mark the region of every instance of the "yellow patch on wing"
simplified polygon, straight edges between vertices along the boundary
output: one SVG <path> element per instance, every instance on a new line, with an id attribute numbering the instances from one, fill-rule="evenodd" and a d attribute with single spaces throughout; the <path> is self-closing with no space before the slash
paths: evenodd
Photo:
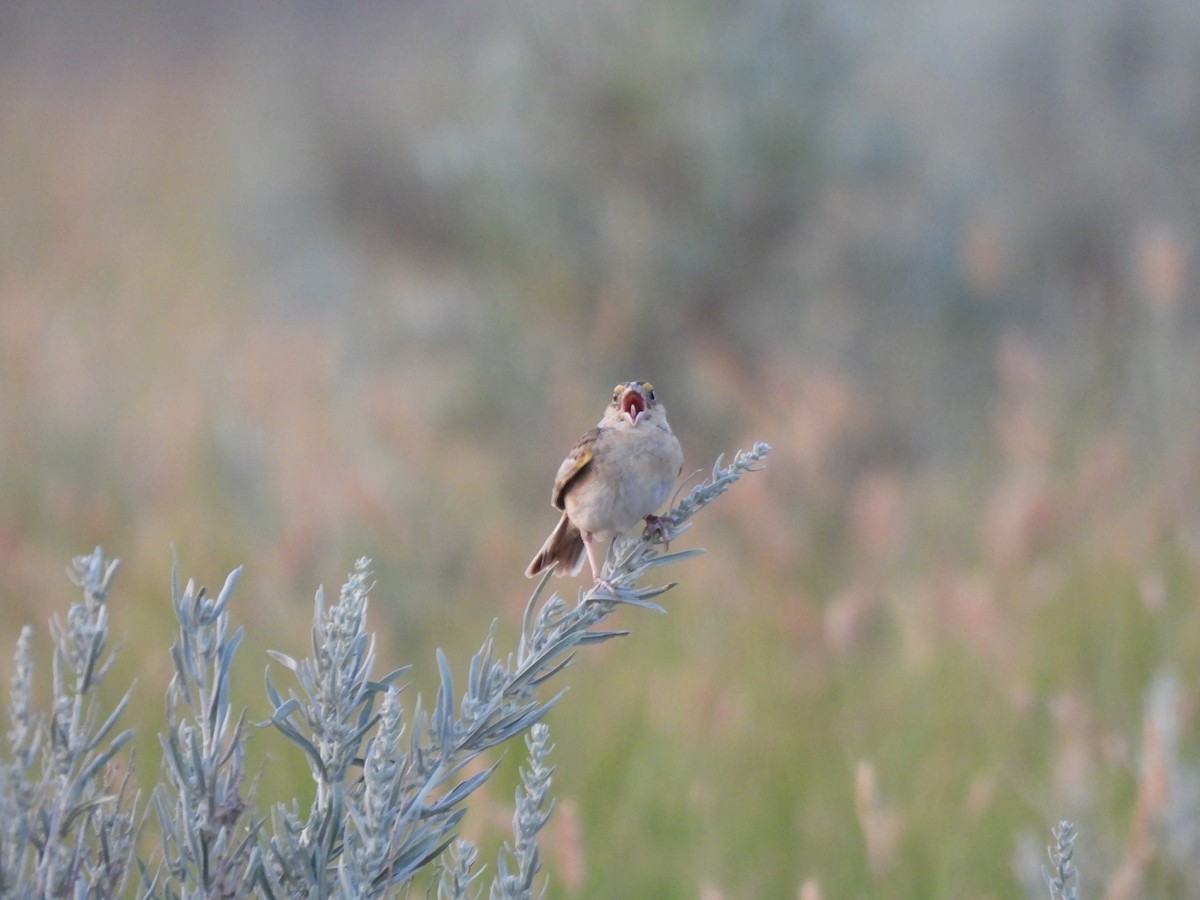
<path id="1" fill-rule="evenodd" d="M 584 435 L 568 455 L 559 468 L 554 485 L 552 495 L 553 506 L 561 510 L 565 508 L 565 493 L 570 484 L 574 482 L 590 464 L 594 456 L 595 443 L 599 433 L 599 428 L 593 428 Z"/>

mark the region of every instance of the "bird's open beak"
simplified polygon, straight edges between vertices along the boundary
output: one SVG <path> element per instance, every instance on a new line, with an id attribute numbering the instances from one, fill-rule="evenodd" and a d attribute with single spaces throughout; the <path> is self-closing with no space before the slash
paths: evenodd
<path id="1" fill-rule="evenodd" d="M 624 414 L 628 416 L 632 424 L 636 425 L 639 417 L 646 411 L 646 403 L 645 399 L 638 390 L 630 388 L 626 391 L 621 400 L 621 409 Z"/>

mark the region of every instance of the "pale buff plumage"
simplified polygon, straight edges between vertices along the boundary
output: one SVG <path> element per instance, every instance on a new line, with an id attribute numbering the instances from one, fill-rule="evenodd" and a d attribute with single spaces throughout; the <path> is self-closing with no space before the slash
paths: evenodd
<path id="1" fill-rule="evenodd" d="M 560 521 L 525 572 L 531 577 L 556 564 L 558 574 L 577 574 L 586 554 L 595 580 L 600 578 L 601 562 L 597 545 L 634 527 L 639 521 L 656 522 L 655 514 L 667 500 L 683 466 L 682 450 L 668 423 L 665 410 L 649 383 L 634 381 L 616 386 L 612 400 L 597 426 L 585 433 L 560 465 L 551 494 L 554 507 L 563 511 Z"/>

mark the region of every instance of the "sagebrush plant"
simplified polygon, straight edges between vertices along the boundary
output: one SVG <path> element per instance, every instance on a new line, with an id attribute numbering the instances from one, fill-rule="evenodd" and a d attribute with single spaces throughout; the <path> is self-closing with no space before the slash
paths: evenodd
<path id="1" fill-rule="evenodd" d="M 120 894 L 127 879 L 134 850 L 137 797 L 130 787 L 130 765 L 113 764 L 133 733 L 132 728 L 113 734 L 132 693 L 131 687 L 107 716 L 101 709 L 95 692 L 115 657 L 108 645 L 107 594 L 119 563 L 105 562 L 98 548 L 93 554 L 75 559 L 68 575 L 83 591 L 83 599 L 70 607 L 64 627 L 55 616 L 49 625 L 54 644 L 52 663 L 52 709 L 47 713 L 33 709 L 34 670 L 30 644 L 32 630 L 26 625 L 18 640 L 9 703 L 10 729 L 7 735 L 6 758 L 0 766 L 0 820 L 3 828 L 0 849 L 0 895 L 24 897 L 77 896 L 111 897 Z"/>
<path id="2" fill-rule="evenodd" d="M 1051 831 L 1056 842 L 1048 848 L 1051 865 L 1050 869 L 1043 868 L 1043 878 L 1050 892 L 1051 900 L 1078 900 L 1078 872 L 1073 862 L 1074 842 L 1077 836 L 1073 823 L 1068 820 L 1062 820 Z"/>
<path id="3" fill-rule="evenodd" d="M 179 637 L 171 649 L 175 672 L 166 692 L 166 728 L 159 736 L 163 751 L 162 767 L 151 797 L 162 843 L 156 872 L 152 875 L 143 863 L 143 893 L 172 897 L 198 893 L 208 896 L 235 896 L 245 885 L 261 879 L 263 868 L 256 840 L 260 824 L 240 825 L 247 803 L 242 793 L 245 713 L 234 719 L 229 699 L 230 666 L 243 634 L 241 627 L 230 634 L 227 608 L 241 568 L 230 574 L 217 598 L 211 598 L 191 580 L 181 593 L 176 572 L 172 576 L 172 599 L 179 626 Z"/>
<path id="4" fill-rule="evenodd" d="M 9 703 L 10 728 L 0 772 L 0 896 L 118 896 L 133 882 L 138 896 L 233 897 L 253 893 L 269 897 L 383 896 L 410 882 L 435 862 L 440 868 L 436 891 L 442 899 L 481 896 L 478 850 L 456 835 L 469 798 L 497 766 L 470 767 L 481 753 L 524 732 L 528 755 L 516 796 L 512 843 L 500 850 L 489 890 L 490 898 L 531 898 L 541 866 L 536 837 L 552 815 L 549 730 L 541 720 L 565 693 L 541 698 L 537 689 L 569 666 L 578 648 L 628 633 L 596 629 L 621 603 L 662 611 L 654 599 L 675 585 L 640 585 L 650 571 L 702 551 L 665 552 L 660 535 L 647 533 L 614 541 L 598 582 L 572 605 L 555 593 L 542 602 L 549 573 L 531 594 L 515 651 L 498 652 L 495 623 L 470 663 L 461 698 L 444 653 L 435 654 L 441 683 L 431 705 L 417 695 L 410 710 L 400 702 L 404 666 L 376 676 L 374 640 L 365 623 L 372 580 L 369 560 L 360 559 L 333 606 L 316 592 L 311 656 L 270 655 L 291 673 L 287 690 L 267 679 L 271 726 L 306 757 L 317 789 L 309 809 L 281 802 L 265 815 L 253 809 L 244 769 L 245 715 L 230 706 L 230 672 L 244 630 L 232 627 L 229 606 L 241 569 L 233 571 L 216 597 L 172 575 L 172 597 L 180 632 L 171 652 L 175 672 L 167 691 L 160 774 L 146 805 L 129 785 L 133 758 L 120 755 L 134 729 L 116 731 L 131 692 L 105 715 L 95 693 L 111 664 L 106 601 L 118 561 L 106 561 L 100 548 L 73 561 L 72 577 L 83 590 L 83 599 L 70 607 L 65 628 L 53 620 L 53 710 L 40 714 L 33 707 L 34 674 L 29 627 L 19 637 Z M 770 453 L 761 442 L 724 467 L 719 458 L 710 477 L 671 510 L 677 536 L 696 514 Z M 146 858 L 139 858 L 136 839 L 142 826 L 153 833 Z"/>

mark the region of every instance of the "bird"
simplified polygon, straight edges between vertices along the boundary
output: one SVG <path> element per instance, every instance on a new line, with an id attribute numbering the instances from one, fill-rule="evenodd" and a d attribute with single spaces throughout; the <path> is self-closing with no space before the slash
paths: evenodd
<path id="1" fill-rule="evenodd" d="M 560 465 L 552 488 L 552 506 L 562 512 L 560 520 L 525 571 L 532 578 L 554 565 L 559 575 L 577 575 L 586 555 L 595 582 L 602 583 L 599 545 L 643 521 L 669 540 L 670 517 L 654 515 L 667 499 L 682 470 L 683 452 L 667 420 L 666 412 L 652 385 L 644 381 L 629 381 L 617 385 L 598 425 L 584 433 Z"/>

